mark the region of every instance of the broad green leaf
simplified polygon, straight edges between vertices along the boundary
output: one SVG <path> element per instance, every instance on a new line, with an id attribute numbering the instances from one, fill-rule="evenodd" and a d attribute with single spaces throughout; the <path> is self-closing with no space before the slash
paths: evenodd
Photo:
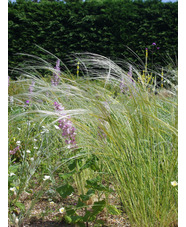
<path id="1" fill-rule="evenodd" d="M 79 197 L 78 202 L 76 206 L 77 208 L 81 208 L 85 206 L 85 205 L 80 199 Z"/>
<path id="2" fill-rule="evenodd" d="M 75 214 L 75 210 L 70 208 L 66 209 L 66 212 L 68 216 L 71 216 Z"/>
<path id="3" fill-rule="evenodd" d="M 60 177 L 65 180 L 71 177 L 75 172 L 76 171 L 73 171 L 69 173 L 65 173 L 61 174 L 60 172 L 59 177 Z"/>
<path id="4" fill-rule="evenodd" d="M 73 192 L 74 192 L 74 188 L 70 185 L 68 184 L 66 184 L 62 186 L 56 189 L 56 190 L 60 195 L 62 198 L 66 198 L 68 196 Z"/>
<path id="5" fill-rule="evenodd" d="M 64 218 L 67 223 L 72 223 L 72 220 L 70 216 L 66 215 L 65 214 Z"/>
<path id="6" fill-rule="evenodd" d="M 87 183 L 86 187 L 89 188 L 91 188 L 95 190 L 102 191 L 111 192 L 115 192 L 113 190 L 108 187 L 103 185 L 104 184 L 98 183 L 98 179 L 91 179 L 93 180 L 88 180 L 86 181 Z"/>
<path id="7" fill-rule="evenodd" d="M 15 205 L 23 211 L 25 210 L 25 205 L 24 204 L 20 202 L 16 202 L 16 204 Z"/>

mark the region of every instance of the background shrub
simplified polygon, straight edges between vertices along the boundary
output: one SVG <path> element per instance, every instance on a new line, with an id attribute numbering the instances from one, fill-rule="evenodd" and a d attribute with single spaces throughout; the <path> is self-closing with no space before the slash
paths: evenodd
<path id="1" fill-rule="evenodd" d="M 35 44 L 53 53 L 65 62 L 66 56 L 73 52 L 84 52 L 86 51 L 100 54 L 113 59 L 126 58 L 136 63 L 137 60 L 126 47 L 127 46 L 133 50 L 144 61 L 145 51 L 146 47 L 150 48 L 149 56 L 153 54 L 153 61 L 163 66 L 167 64 L 166 59 L 168 53 L 171 58 L 175 58 L 175 54 L 177 54 L 177 41 L 178 3 L 163 3 L 159 0 L 151 1 L 133 1 L 120 0 L 116 1 L 110 0 L 106 0 L 100 2 L 96 1 L 74 2 L 44 2 L 37 3 L 33 2 L 9 3 L 9 19 L 8 23 L 9 27 L 9 66 L 14 67 L 25 58 L 15 54 L 22 52 L 36 55 L 45 58 L 43 54 Z M 154 41 L 160 49 L 155 51 L 151 50 Z M 150 60 L 149 64 L 153 63 Z"/>

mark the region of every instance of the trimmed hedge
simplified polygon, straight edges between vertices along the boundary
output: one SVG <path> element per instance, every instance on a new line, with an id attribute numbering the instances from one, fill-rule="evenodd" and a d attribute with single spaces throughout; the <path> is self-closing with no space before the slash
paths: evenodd
<path id="1" fill-rule="evenodd" d="M 178 3 L 163 3 L 157 0 L 144 2 L 139 0 L 134 2 L 123 0 L 106 0 L 101 2 L 93 1 L 71 3 L 57 2 L 33 3 L 35 2 L 15 3 L 9 3 L 9 19 L 8 23 L 9 27 L 9 66 L 14 67 L 24 58 L 15 54 L 18 53 L 27 53 L 36 55 L 46 58 L 40 50 L 35 44 L 38 45 L 54 54 L 62 60 L 66 59 L 70 52 L 83 52 L 87 51 L 103 55 L 112 58 L 122 58 L 126 57 L 135 62 L 137 59 L 128 52 L 126 46 L 128 46 L 144 60 L 145 52 L 145 47 L 152 48 L 152 43 L 156 42 L 159 48 L 154 55 L 154 62 L 164 65 L 163 58 L 169 52 L 170 56 L 174 58 L 177 53 L 178 31 Z"/>

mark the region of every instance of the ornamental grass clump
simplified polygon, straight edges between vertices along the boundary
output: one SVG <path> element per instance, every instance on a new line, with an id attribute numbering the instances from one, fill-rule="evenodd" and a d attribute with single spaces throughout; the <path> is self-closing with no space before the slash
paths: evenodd
<path id="1" fill-rule="evenodd" d="M 48 121 L 48 125 L 54 124 L 58 121 L 58 126 L 61 130 L 62 134 L 54 127 L 52 130 L 57 130 L 56 136 L 63 136 L 65 143 L 60 139 L 58 145 L 50 151 L 54 153 L 58 146 L 63 153 L 61 163 L 56 164 L 52 172 L 59 170 L 63 171 L 64 163 L 70 162 L 70 172 L 65 177 L 70 177 L 73 171 L 76 171 L 77 178 L 83 169 L 91 166 L 90 162 L 84 161 L 93 154 L 99 160 L 96 174 L 102 174 L 103 181 L 111 185 L 120 201 L 120 207 L 127 215 L 131 224 L 139 227 L 144 226 L 149 227 L 159 226 L 166 227 L 173 223 L 177 222 L 177 190 L 170 184 L 174 179 L 177 183 L 177 159 L 178 153 L 177 110 L 178 106 L 177 101 L 177 91 L 174 85 L 166 92 L 170 92 L 171 96 L 165 96 L 160 92 L 158 96 L 154 94 L 153 90 L 157 84 L 149 84 L 148 87 L 141 83 L 136 82 L 136 78 L 140 77 L 140 71 L 134 66 L 132 66 L 132 78 L 128 74 L 128 63 L 126 68 L 122 68 L 112 61 L 102 56 L 90 53 L 84 53 L 76 56 L 82 67 L 84 78 L 77 77 L 63 73 L 60 74 L 62 79 L 57 86 L 51 86 L 50 82 L 43 78 L 34 78 L 36 82 L 35 88 L 33 92 L 33 104 L 32 109 L 28 110 L 24 115 L 31 113 L 38 117 L 33 120 Z M 80 182 L 86 187 L 86 177 L 81 176 Z M 69 152 L 70 148 L 78 145 L 77 152 Z M 125 92 L 121 92 L 121 80 L 125 87 Z M 21 100 L 26 95 L 20 94 L 16 97 Z M 47 67 L 46 69 L 52 72 L 53 68 Z M 41 98 L 42 102 L 38 102 Z M 76 129 L 78 132 L 76 136 Z"/>

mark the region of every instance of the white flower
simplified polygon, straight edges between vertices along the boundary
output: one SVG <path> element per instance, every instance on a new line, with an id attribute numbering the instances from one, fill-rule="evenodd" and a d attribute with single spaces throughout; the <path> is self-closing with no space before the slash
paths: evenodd
<path id="1" fill-rule="evenodd" d="M 16 128 L 20 131 L 22 129 L 18 127 Z"/>
<path id="2" fill-rule="evenodd" d="M 38 147 L 33 147 L 34 149 L 38 149 Z"/>
<path id="3" fill-rule="evenodd" d="M 174 182 L 171 182 L 171 184 L 173 187 L 178 186 L 178 183 L 176 181 L 172 181 Z"/>
<path id="4" fill-rule="evenodd" d="M 15 192 L 16 191 L 16 187 L 12 187 L 14 188 L 10 188 L 10 192 L 11 191 Z"/>
<path id="5" fill-rule="evenodd" d="M 34 161 L 34 158 L 32 157 L 29 159 L 32 161 Z"/>
<path id="6" fill-rule="evenodd" d="M 15 174 L 14 173 L 10 173 L 9 176 L 14 176 Z"/>
<path id="7" fill-rule="evenodd" d="M 19 220 L 15 214 L 14 212 L 12 216 L 15 223 L 15 224 L 18 224 Z M 17 226 L 18 225 L 16 225 L 16 226 Z"/>
<path id="8" fill-rule="evenodd" d="M 15 220 L 16 225 L 17 223 L 18 225 L 19 220 L 17 217 Z"/>
<path id="9" fill-rule="evenodd" d="M 59 126 L 55 125 L 54 126 L 55 128 L 59 130 L 60 129 Z"/>
<path id="10" fill-rule="evenodd" d="M 44 180 L 43 178 L 44 181 L 50 179 L 50 176 L 44 176 Z"/>
<path id="11" fill-rule="evenodd" d="M 31 153 L 31 151 L 29 150 L 26 151 L 27 153 Z"/>
<path id="12" fill-rule="evenodd" d="M 10 103 L 13 104 L 14 100 L 14 97 L 13 96 L 9 96 Z"/>
<path id="13" fill-rule="evenodd" d="M 41 134 L 48 133 L 49 133 L 49 130 L 48 129 L 44 129 L 41 133 Z"/>
<path id="14" fill-rule="evenodd" d="M 36 141 L 38 140 L 34 138 L 34 141 Z"/>
<path id="15" fill-rule="evenodd" d="M 21 143 L 21 141 L 17 141 L 16 144 L 19 146 Z"/>
<path id="16" fill-rule="evenodd" d="M 65 208 L 63 207 L 59 209 L 59 211 L 60 213 L 64 213 L 65 212 Z"/>
<path id="17" fill-rule="evenodd" d="M 50 205 L 54 205 L 54 202 L 52 201 L 51 200 Z"/>

